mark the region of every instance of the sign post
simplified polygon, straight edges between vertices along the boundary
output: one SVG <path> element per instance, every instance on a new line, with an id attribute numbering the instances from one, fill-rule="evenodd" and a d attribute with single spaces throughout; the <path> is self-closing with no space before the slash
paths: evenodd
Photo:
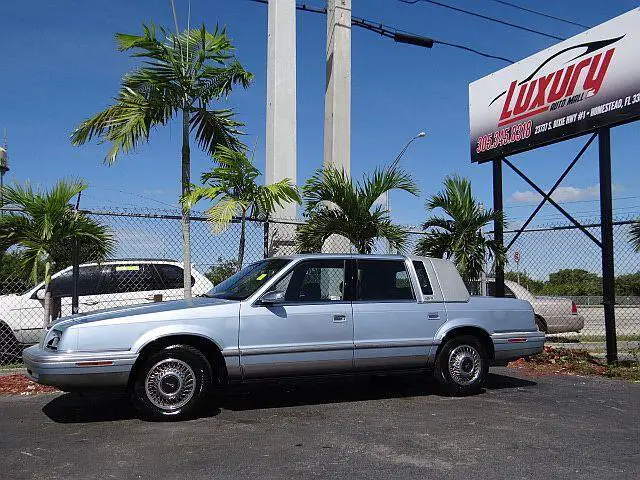
<path id="1" fill-rule="evenodd" d="M 517 280 L 518 285 L 520 285 L 520 277 L 519 264 L 521 259 L 521 255 L 519 250 L 516 250 L 513 257 L 516 264 Z"/>
<path id="2" fill-rule="evenodd" d="M 502 163 L 506 165 L 530 185 L 543 199 L 511 241 L 510 247 L 546 202 L 551 204 L 601 249 L 607 361 L 611 363 L 618 361 L 615 328 L 615 290 L 612 212 L 610 133 L 611 127 L 640 119 L 640 37 L 640 7 L 623 14 L 474 82 L 469 85 L 470 143 L 471 161 L 478 163 L 492 162 L 494 211 L 503 212 Z M 553 193 L 597 135 L 599 142 L 599 163 L 601 226 L 601 239 L 597 238 L 551 197 Z M 543 189 L 524 174 L 507 156 L 576 137 L 588 133 L 594 133 L 550 190 Z M 504 296 L 504 269 L 496 265 L 496 297 Z M 503 226 L 495 221 L 494 240 L 503 245 Z M 514 253 L 519 284 L 520 251 Z"/>

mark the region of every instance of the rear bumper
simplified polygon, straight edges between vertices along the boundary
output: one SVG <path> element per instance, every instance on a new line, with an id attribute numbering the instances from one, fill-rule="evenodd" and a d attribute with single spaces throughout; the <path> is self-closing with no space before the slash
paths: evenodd
<path id="1" fill-rule="evenodd" d="M 550 317 L 546 319 L 547 323 L 547 332 L 550 334 L 576 332 L 580 332 L 584 327 L 584 317 L 581 315 L 567 315 L 560 317 Z"/>
<path id="2" fill-rule="evenodd" d="M 518 332 L 496 333 L 491 336 L 494 346 L 494 358 L 496 361 L 503 362 L 538 354 L 543 351 L 545 339 L 545 334 L 536 330 L 535 332 L 530 331 L 526 332 Z"/>
<path id="3" fill-rule="evenodd" d="M 64 390 L 119 387 L 125 387 L 128 382 L 130 373 L 138 355 L 130 352 L 98 352 L 84 353 L 51 352 L 36 345 L 24 350 L 23 357 L 28 377 L 32 380 L 43 385 L 50 385 Z"/>

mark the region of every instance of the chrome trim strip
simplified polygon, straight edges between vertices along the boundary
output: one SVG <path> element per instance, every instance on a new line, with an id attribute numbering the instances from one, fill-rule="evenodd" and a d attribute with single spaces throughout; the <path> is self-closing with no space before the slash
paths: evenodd
<path id="1" fill-rule="evenodd" d="M 355 342 L 355 349 L 367 349 L 390 348 L 395 348 L 431 346 L 439 345 L 441 342 L 430 339 L 418 339 L 420 340 L 394 341 L 373 341 Z"/>
<path id="2" fill-rule="evenodd" d="M 343 342 L 345 343 L 325 344 L 313 344 L 305 345 L 283 346 L 250 347 L 240 348 L 240 355 L 261 355 L 274 354 L 297 353 L 319 352 L 324 351 L 349 350 L 353 349 L 353 342 Z"/>
<path id="3" fill-rule="evenodd" d="M 240 355 L 240 350 L 237 348 L 233 348 L 231 349 L 225 349 L 221 351 L 222 356 L 225 357 L 235 357 Z"/>

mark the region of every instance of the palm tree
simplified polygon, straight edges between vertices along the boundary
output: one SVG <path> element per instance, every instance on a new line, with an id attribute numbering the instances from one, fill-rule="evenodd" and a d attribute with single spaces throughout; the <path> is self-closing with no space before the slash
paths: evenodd
<path id="1" fill-rule="evenodd" d="M 120 152 L 128 153 L 148 141 L 152 128 L 166 125 L 177 115 L 182 114 L 182 196 L 188 195 L 190 187 L 190 136 L 193 131 L 199 146 L 212 155 L 220 144 L 238 151 L 242 146 L 238 139 L 240 123 L 234 120 L 231 109 L 211 109 L 210 105 L 215 101 L 227 96 L 236 83 L 248 88 L 252 77 L 232 55 L 233 48 L 224 29 L 209 33 L 203 25 L 200 29 L 189 29 L 175 35 L 160 27 L 158 36 L 155 26 L 143 26 L 143 35 L 115 34 L 119 52 L 134 50 L 133 57 L 143 59 L 143 65 L 125 75 L 119 92 L 113 105 L 83 122 L 72 135 L 72 144 L 81 145 L 95 137 L 112 144 L 104 162 L 112 165 Z M 191 298 L 190 221 L 189 207 L 182 205 L 183 260 L 184 266 L 184 294 L 187 299 Z"/>
<path id="2" fill-rule="evenodd" d="M 391 222 L 388 211 L 377 201 L 380 196 L 394 189 L 402 190 L 415 195 L 419 195 L 419 188 L 408 173 L 403 170 L 395 162 L 383 169 L 377 168 L 371 176 L 364 176 L 361 182 L 354 183 L 344 172 L 331 165 L 320 169 L 307 181 L 303 189 L 307 222 L 298 228 L 296 239 L 299 251 L 315 252 L 320 251 L 325 241 L 333 234 L 345 236 L 359 253 L 371 253 L 376 238 L 386 239 L 390 247 L 402 251 L 406 248 L 407 231 Z"/>
<path id="3" fill-rule="evenodd" d="M 203 198 L 216 202 L 206 213 L 215 233 L 219 233 L 228 227 L 233 218 L 240 218 L 241 230 L 238 252 L 237 263 L 238 269 L 242 268 L 244 258 L 246 222 L 247 218 L 259 216 L 268 217 L 276 207 L 291 202 L 300 202 L 300 196 L 296 187 L 291 180 L 287 178 L 270 185 L 260 185 L 255 181 L 261 173 L 243 151 L 237 151 L 221 145 L 215 153 L 214 158 L 217 163 L 212 170 L 201 175 L 202 186 L 196 187 L 187 195 L 183 199 L 183 203 L 190 208 Z"/>
<path id="4" fill-rule="evenodd" d="M 20 249 L 24 267 L 29 274 L 30 281 L 35 284 L 43 277 L 45 285 L 45 325 L 50 321 L 50 293 L 48 289 L 53 272 L 70 264 L 71 250 L 70 246 L 76 238 L 82 246 L 82 251 L 92 260 L 99 261 L 111 254 L 115 246 L 114 240 L 107 227 L 92 219 L 82 212 L 74 210 L 71 204 L 73 198 L 88 187 L 83 181 L 67 181 L 61 180 L 48 192 L 36 191 L 29 185 L 5 186 L 2 191 L 6 206 L 20 210 L 0 216 L 0 250 L 4 251 L 14 246 Z"/>
<path id="5" fill-rule="evenodd" d="M 640 252 L 640 223 L 637 223 L 632 226 L 630 231 L 631 235 L 631 242 L 634 247 L 636 251 Z"/>
<path id="6" fill-rule="evenodd" d="M 506 263 L 506 253 L 502 245 L 482 235 L 481 229 L 493 221 L 504 223 L 504 214 L 485 209 L 473 196 L 469 180 L 455 175 L 444 179 L 444 190 L 430 197 L 425 204 L 426 210 L 442 209 L 448 217 L 432 216 L 422 224 L 422 228 L 429 231 L 418 241 L 415 251 L 418 255 L 452 259 L 466 282 L 477 280 L 483 271 L 486 257 L 493 259 L 497 265 Z"/>

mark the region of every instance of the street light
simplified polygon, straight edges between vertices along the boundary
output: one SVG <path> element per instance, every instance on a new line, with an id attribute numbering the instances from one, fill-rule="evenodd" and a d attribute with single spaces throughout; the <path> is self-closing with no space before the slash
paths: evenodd
<path id="1" fill-rule="evenodd" d="M 422 131 L 410 139 L 403 148 L 392 163 L 395 164 L 399 162 L 411 144 L 417 139 L 422 138 L 426 136 L 426 132 Z M 385 200 L 386 210 L 391 217 L 390 204 L 390 191 L 386 191 L 384 195 L 385 195 Z M 388 243 L 388 253 L 392 253 L 390 245 Z"/>
<path id="2" fill-rule="evenodd" d="M 426 132 L 421 132 L 410 139 L 394 160 L 393 163 L 394 164 L 398 163 L 405 153 L 411 144 L 417 139 L 422 138 L 426 136 Z M 390 214 L 390 191 L 385 192 L 386 199 L 385 206 L 386 204 L 386 209 Z"/>

